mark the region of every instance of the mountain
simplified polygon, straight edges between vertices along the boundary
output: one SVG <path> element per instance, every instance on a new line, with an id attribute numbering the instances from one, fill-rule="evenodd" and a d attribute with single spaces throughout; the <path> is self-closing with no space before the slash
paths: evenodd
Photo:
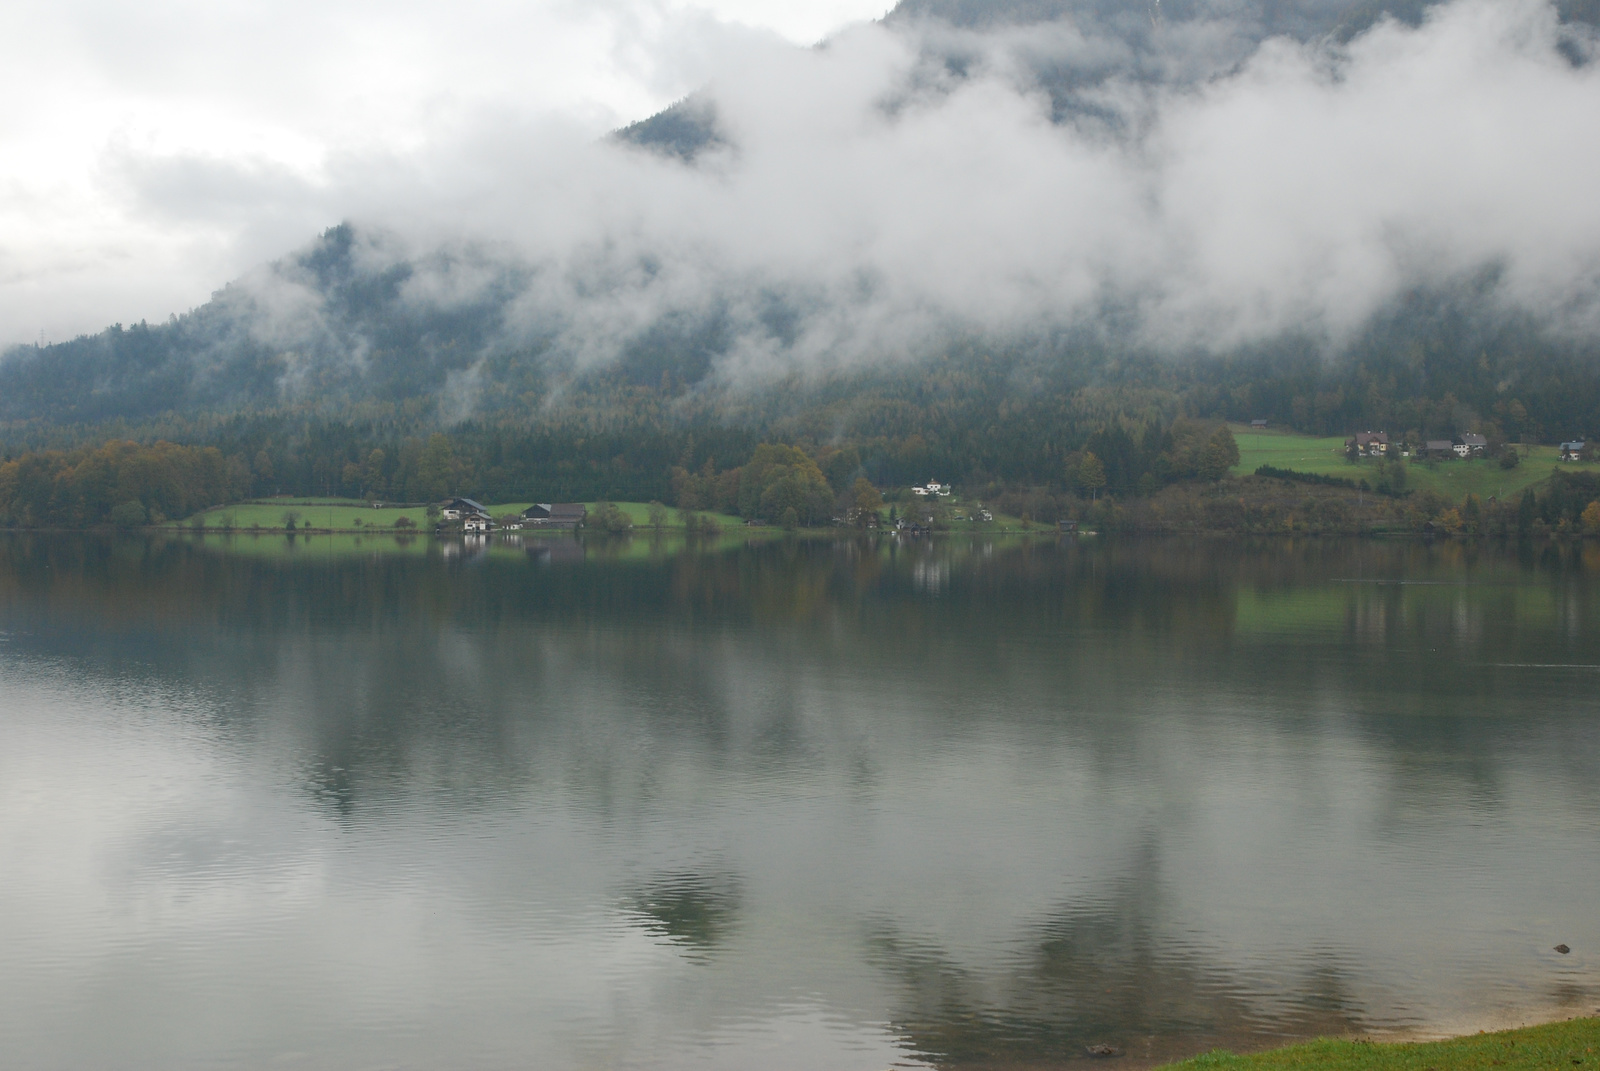
<path id="1" fill-rule="evenodd" d="M 896 28 L 932 24 L 955 32 L 928 34 L 923 41 L 928 59 L 959 78 L 973 59 L 970 34 L 1011 32 L 1069 21 L 1087 36 L 1120 45 L 1094 60 L 1081 54 L 1071 63 L 1043 52 L 1021 54 L 1036 85 L 1051 95 L 1056 121 L 1102 113 L 1092 97 L 1109 79 L 1133 76 L 1147 80 L 1196 82 L 1238 64 L 1270 36 L 1305 42 L 1324 37 L 1346 42 L 1388 17 L 1414 27 L 1437 0 L 1170 0 L 902 0 L 881 21 Z M 718 127 L 715 103 L 702 95 L 692 95 L 657 114 L 622 128 L 614 138 L 690 162 L 703 152 L 729 145 L 727 134 Z M 1563 0 L 1557 5 L 1564 21 L 1600 26 L 1600 0 Z"/>
<path id="2" fill-rule="evenodd" d="M 11 442 L 41 440 L 57 429 L 200 427 L 242 415 L 293 414 L 324 420 L 368 420 L 412 430 L 477 421 L 601 428 L 736 424 L 816 436 L 917 434 L 917 427 L 991 429 L 1010 412 L 1026 429 L 1066 423 L 1079 430 L 1129 414 L 1264 416 L 1314 430 L 1341 430 L 1352 421 L 1416 426 L 1498 420 L 1506 434 L 1570 435 L 1600 428 L 1592 337 L 1500 300 L 1508 268 L 1496 261 L 1395 288 L 1335 339 L 1311 316 L 1238 337 L 1157 340 L 1139 325 L 1167 278 L 1121 294 L 1102 280 L 1081 311 L 1055 318 L 1031 306 L 1013 317 L 951 315 L 877 266 L 794 273 L 794 254 L 764 262 L 762 244 L 668 248 L 619 242 L 623 222 L 563 256 L 465 241 L 421 248 L 379 228 L 347 223 L 216 292 L 208 303 L 166 323 L 127 325 L 48 347 L 16 347 L 0 359 L 0 432 Z M 1145 121 L 1140 86 L 1177 98 L 1236 69 L 1268 39 L 1348 41 L 1387 16 L 1415 25 L 1428 5 L 1350 0 L 904 0 L 882 20 L 915 55 L 904 76 L 877 105 L 885 116 L 933 111 L 982 79 L 1004 81 L 1012 102 L 1048 98 L 1048 119 L 1089 152 Z M 642 179 L 669 188 L 713 157 L 735 167 L 745 146 L 721 124 L 723 103 L 709 90 L 615 133 L 614 141 L 667 159 Z M 929 258 L 913 228 L 890 261 L 913 273 Z M 1571 0 L 1560 11 L 1570 24 L 1593 21 L 1595 1 Z M 995 301 L 1037 300 L 1026 277 Z M 835 181 L 826 161 L 806 183 Z M 751 262 L 726 264 L 715 258 L 728 248 Z M 986 286 L 995 272 L 973 272 L 969 285 Z M 1027 235 L 1027 219 L 998 222 Z M 868 150 L 850 143 L 851 167 Z"/>

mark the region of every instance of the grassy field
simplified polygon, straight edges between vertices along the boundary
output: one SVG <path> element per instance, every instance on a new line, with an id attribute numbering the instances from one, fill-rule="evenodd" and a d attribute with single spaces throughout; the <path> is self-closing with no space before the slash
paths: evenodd
<path id="1" fill-rule="evenodd" d="M 284 530 L 288 514 L 294 514 L 296 527 L 345 532 L 393 531 L 395 521 L 403 516 L 413 522 L 415 531 L 431 531 L 432 526 L 423 507 L 374 509 L 369 503 L 347 499 L 284 498 L 212 508 L 199 515 L 198 525 L 208 530 Z M 993 522 L 984 523 L 952 522 L 952 531 L 979 533 L 1015 532 L 1024 528 L 1019 518 L 996 514 Z M 621 502 L 613 503 L 630 517 L 636 528 L 645 529 L 649 522 L 647 503 Z M 694 511 L 717 522 L 725 530 L 746 528 L 743 518 L 713 511 Z M 519 513 L 532 503 L 485 504 L 494 518 Z M 668 507 L 668 529 L 683 529 L 686 512 Z M 188 530 L 198 526 L 193 516 L 175 524 Z M 597 503 L 586 503 L 592 511 Z"/>
<path id="2" fill-rule="evenodd" d="M 412 521 L 416 530 L 428 530 L 432 528 L 424 507 L 375 509 L 361 500 L 284 498 L 215 508 L 200 514 L 200 524 L 207 529 L 284 529 L 288 514 L 294 514 L 296 526 L 341 531 L 392 530 L 396 521 L 403 517 Z M 642 529 L 648 522 L 648 503 L 616 503 Z M 532 503 L 519 502 L 493 505 L 485 504 L 493 517 L 520 513 Z M 741 518 L 720 513 L 701 511 L 725 528 L 745 526 Z M 684 514 L 677 509 L 669 509 L 668 527 L 682 528 Z M 195 527 L 195 518 L 189 518 L 179 523 L 186 528 Z M 592 510 L 597 503 L 587 503 Z"/>
<path id="3" fill-rule="evenodd" d="M 1407 489 L 1436 491 L 1452 501 L 1460 501 L 1469 493 L 1503 499 L 1547 479 L 1557 466 L 1566 471 L 1600 471 L 1600 463 L 1560 463 L 1558 449 L 1552 446 L 1523 447 L 1524 461 L 1517 469 L 1505 470 L 1494 460 L 1407 461 Z M 1250 474 L 1262 464 L 1303 472 L 1316 473 L 1373 483 L 1377 461 L 1349 462 L 1345 456 L 1344 437 L 1313 437 L 1275 430 L 1257 431 L 1236 424 L 1233 429 L 1241 455 L 1239 464 L 1232 470 L 1234 475 Z"/>
<path id="4" fill-rule="evenodd" d="M 276 561 L 330 561 L 373 556 L 418 558 L 462 553 L 460 541 L 433 539 L 431 532 L 397 536 L 386 530 L 377 534 L 349 532 L 306 531 L 289 534 L 279 529 L 223 533 L 212 529 L 203 536 L 178 535 L 174 538 L 192 539 L 195 545 L 234 556 Z M 689 542 L 681 529 L 658 532 L 645 529 L 628 537 L 612 539 L 597 535 L 575 541 L 568 532 L 516 533 L 503 537 L 471 541 L 466 554 L 473 558 L 519 562 L 555 544 L 574 545 L 575 558 L 614 561 L 645 561 L 681 551 Z M 749 530 L 742 527 L 713 539 L 697 539 L 692 544 L 700 553 L 745 545 L 754 539 L 782 537 L 776 529 Z"/>
<path id="5" fill-rule="evenodd" d="M 1600 1066 L 1600 1019 L 1586 1018 L 1529 1028 L 1425 1043 L 1378 1043 L 1324 1039 L 1281 1049 L 1247 1055 L 1214 1052 L 1167 1066 L 1162 1071 L 1288 1071 L 1295 1068 L 1322 1071 L 1538 1071 L 1589 1071 Z"/>

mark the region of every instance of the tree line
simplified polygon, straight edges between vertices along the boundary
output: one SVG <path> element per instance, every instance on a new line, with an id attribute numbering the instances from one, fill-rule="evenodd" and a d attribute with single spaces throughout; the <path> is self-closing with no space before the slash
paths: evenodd
<path id="1" fill-rule="evenodd" d="M 209 507 L 268 494 L 346 494 L 424 502 L 459 493 L 489 501 L 629 498 L 612 476 L 618 471 L 639 481 L 637 500 L 662 499 L 686 511 L 720 511 L 785 526 L 876 522 L 888 489 L 890 509 L 909 522 L 945 528 L 953 517 L 938 496 L 912 497 L 907 486 L 883 488 L 870 478 L 872 456 L 857 445 L 756 443 L 740 464 L 723 467 L 709 453 L 695 466 L 699 444 L 686 437 L 678 461 L 655 473 L 630 473 L 627 455 L 608 465 L 551 467 L 587 494 L 546 494 L 554 484 L 537 478 L 501 497 L 482 492 L 485 476 L 504 468 L 521 444 L 502 441 L 498 466 L 477 467 L 496 456 L 481 443 L 437 434 L 404 440 L 390 450 L 353 441 L 308 463 L 302 452 L 286 455 L 292 462 L 279 470 L 272 450 L 223 452 L 219 447 L 118 441 L 72 450 L 34 450 L 0 459 L 0 527 L 132 527 L 178 520 Z M 1600 534 L 1600 474 L 1557 470 L 1543 487 L 1504 501 L 1447 500 L 1431 492 L 1376 485 L 1358 505 L 1340 479 L 1307 480 L 1303 474 L 1269 469 L 1239 481 L 1220 482 L 1239 454 L 1227 427 L 1182 419 L 1132 434 L 1124 428 L 1099 428 L 1063 458 L 1057 479 L 1049 484 L 964 486 L 965 501 L 1046 525 L 1071 518 L 1111 531 L 1232 530 L 1246 532 L 1355 532 L 1391 529 L 1513 537 L 1571 533 Z M 332 487 L 294 480 L 327 471 Z"/>
<path id="2" fill-rule="evenodd" d="M 456 432 L 384 439 L 349 425 L 321 424 L 278 438 L 256 425 L 203 446 L 120 440 L 76 448 L 7 452 L 0 464 L 0 524 L 25 527 L 160 523 L 227 502 L 284 495 L 364 498 L 373 501 L 422 503 L 457 494 L 490 502 L 628 500 L 669 502 L 685 510 L 719 511 L 771 522 L 816 525 L 847 514 L 874 512 L 881 488 L 905 488 L 930 479 L 955 482 L 942 463 L 959 466 L 920 434 L 831 443 L 762 441 L 749 431 L 714 428 L 645 434 L 561 435 L 471 426 Z M 1239 456 L 1226 427 L 1179 419 L 1131 432 L 1121 425 L 1102 426 L 1061 452 L 1036 481 L 970 480 L 973 495 L 994 497 L 1032 490 L 1092 497 L 1146 493 L 1185 479 L 1218 479 Z"/>
<path id="3" fill-rule="evenodd" d="M 128 527 L 182 518 L 204 507 L 238 499 L 247 492 L 251 476 L 239 457 L 227 457 L 215 446 L 184 446 L 162 441 L 144 445 L 124 440 L 72 451 L 45 450 L 26 453 L 0 462 L 0 524 L 19 527 L 83 527 L 110 524 Z"/>

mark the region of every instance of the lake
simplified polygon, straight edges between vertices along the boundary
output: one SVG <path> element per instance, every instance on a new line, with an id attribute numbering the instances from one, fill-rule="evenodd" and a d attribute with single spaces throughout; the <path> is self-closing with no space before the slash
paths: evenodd
<path id="1" fill-rule="evenodd" d="M 1124 1069 L 1213 1048 L 1256 1048 L 1316 1034 L 1427 1035 L 1597 1012 L 1600 992 L 1600 546 L 1351 541 L 835 539 L 586 542 L 560 537 L 487 545 L 342 537 L 166 537 L 21 534 L 0 537 L 0 1056 L 6 1068 L 995 1068 L 1076 1067 L 1092 1045 L 1116 1046 Z"/>

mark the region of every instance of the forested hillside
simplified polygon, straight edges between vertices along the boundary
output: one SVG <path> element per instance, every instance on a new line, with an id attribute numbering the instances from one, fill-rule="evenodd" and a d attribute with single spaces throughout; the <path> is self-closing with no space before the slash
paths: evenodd
<path id="1" fill-rule="evenodd" d="M 1294 337 L 1222 354 L 1164 356 L 1081 334 L 1018 340 L 952 339 L 922 358 L 746 385 L 717 377 L 710 359 L 720 337 L 717 321 L 668 324 L 630 346 L 617 362 L 589 370 L 563 365 L 532 339 L 517 347 L 490 342 L 507 308 L 491 295 L 472 307 L 425 315 L 405 301 L 405 265 L 368 276 L 353 259 L 354 229 L 341 226 L 279 270 L 315 287 L 319 310 L 294 350 L 281 350 L 252 330 L 255 298 L 235 287 L 171 324 L 119 326 L 66 344 L 13 351 L 0 366 L 0 442 L 15 449 L 117 436 L 247 444 L 251 452 L 304 437 L 308 428 L 340 428 L 350 440 L 392 442 L 440 428 L 540 442 L 539 456 L 603 463 L 658 443 L 732 439 L 742 454 L 759 438 L 862 444 L 882 461 L 885 480 L 937 473 L 958 479 L 1046 482 L 1057 476 L 1061 458 L 1103 427 L 1139 428 L 1183 416 L 1244 421 L 1258 418 L 1320 435 L 1378 427 L 1416 439 L 1479 431 L 1499 441 L 1555 442 L 1600 431 L 1600 356 L 1593 343 L 1551 336 L 1530 319 L 1496 309 L 1481 278 L 1442 292 L 1410 292 L 1337 353 Z"/>
<path id="2" fill-rule="evenodd" d="M 421 499 L 449 490 L 498 497 L 667 499 L 691 484 L 747 464 L 760 443 L 795 444 L 816 459 L 855 458 L 837 477 L 894 486 L 934 478 L 995 492 L 1070 491 L 1085 452 L 1105 464 L 1107 494 L 1143 494 L 1198 475 L 1192 428 L 1255 419 L 1324 436 L 1375 428 L 1412 441 L 1479 431 L 1492 442 L 1555 442 L 1600 433 L 1600 347 L 1577 298 L 1552 298 L 1548 314 L 1511 295 L 1512 264 L 1480 256 L 1469 270 L 1419 272 L 1344 325 L 1324 309 L 1231 333 L 1206 326 L 1231 309 L 1152 313 L 1179 286 L 1206 288 L 1209 279 L 1155 275 L 1122 292 L 1107 281 L 1059 316 L 1039 267 L 1018 268 L 987 303 L 965 298 L 1011 265 L 904 292 L 872 262 L 788 275 L 791 261 L 762 262 L 760 243 L 714 247 L 750 263 L 713 263 L 694 241 L 632 246 L 604 228 L 562 258 L 470 240 L 422 244 L 376 226 L 346 222 L 165 322 L 122 325 L 56 345 L 15 347 L 0 358 L 0 448 L 8 459 L 42 447 L 70 454 L 112 439 L 216 447 L 239 494 L 332 493 Z M 886 139 L 899 115 L 940 108 L 981 77 L 1043 107 L 1045 133 L 1026 127 L 1050 151 L 1137 137 L 1150 85 L 1174 101 L 1233 70 L 1267 39 L 1347 41 L 1389 16 L 1417 24 L 1426 5 L 1323 0 L 1114 2 L 1102 0 L 904 0 L 885 20 L 907 49 L 888 96 L 869 103 Z M 637 170 L 652 181 L 721 187 L 746 148 L 709 91 L 617 133 L 609 150 L 666 170 Z M 982 217 L 970 253 L 927 242 L 921 214 L 892 262 L 913 275 L 928 256 L 956 274 L 1016 221 Z M 1592 4 L 1563 4 L 1562 64 L 1588 71 Z M 1022 225 L 1016 259 L 1029 267 L 1048 240 Z M 969 304 L 964 315 L 935 306 L 930 294 Z M 1280 297 L 1246 293 L 1239 309 Z M 990 313 L 1005 302 L 1022 303 L 1014 317 Z"/>

